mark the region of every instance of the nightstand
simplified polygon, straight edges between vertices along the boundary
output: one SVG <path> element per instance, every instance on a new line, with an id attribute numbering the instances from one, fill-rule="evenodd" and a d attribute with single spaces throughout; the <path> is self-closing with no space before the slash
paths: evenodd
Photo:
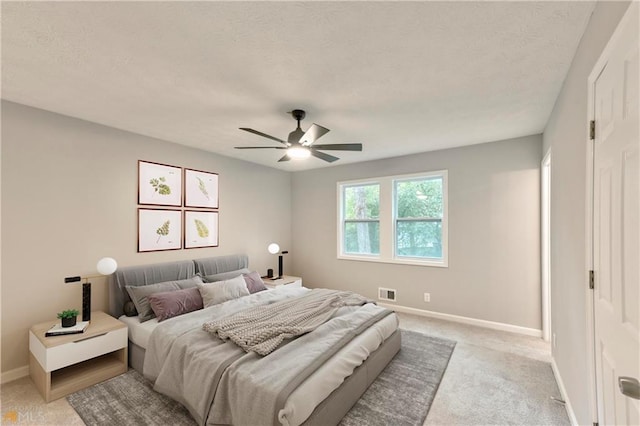
<path id="1" fill-rule="evenodd" d="M 29 333 L 30 371 L 31 377 L 46 403 L 121 374 L 127 371 L 127 325 L 101 311 L 91 312 L 91 322 L 83 333 L 58 336 L 45 337 L 45 332 L 59 321 L 53 320 L 32 326 Z"/>
<path id="2" fill-rule="evenodd" d="M 265 285 L 268 289 L 273 289 L 282 286 L 302 287 L 302 278 L 293 276 L 289 276 L 283 275 L 280 279 L 274 280 L 267 278 L 263 278 Z"/>

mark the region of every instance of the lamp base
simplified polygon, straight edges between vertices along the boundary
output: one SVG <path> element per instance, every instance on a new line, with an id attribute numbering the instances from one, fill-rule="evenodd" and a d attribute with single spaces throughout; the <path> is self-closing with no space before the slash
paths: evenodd
<path id="1" fill-rule="evenodd" d="M 91 283 L 83 283 L 82 300 L 82 321 L 90 321 L 91 311 Z"/>

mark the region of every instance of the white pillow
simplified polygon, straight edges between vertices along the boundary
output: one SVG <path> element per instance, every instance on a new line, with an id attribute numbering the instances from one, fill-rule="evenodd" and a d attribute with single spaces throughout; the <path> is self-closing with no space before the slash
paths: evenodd
<path id="1" fill-rule="evenodd" d="M 211 283 L 198 284 L 198 288 L 203 300 L 203 304 L 205 308 L 250 294 L 245 281 L 242 275 L 228 280 Z"/>

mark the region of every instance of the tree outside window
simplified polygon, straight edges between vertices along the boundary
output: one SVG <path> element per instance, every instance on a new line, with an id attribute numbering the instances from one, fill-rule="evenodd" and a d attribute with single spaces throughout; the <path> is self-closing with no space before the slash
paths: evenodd
<path id="1" fill-rule="evenodd" d="M 443 205 L 442 177 L 435 177 L 411 180 L 395 180 L 395 204 L 396 208 L 395 225 L 396 244 L 395 249 L 396 256 L 403 257 L 434 258 L 442 258 L 442 227 Z"/>
<path id="2" fill-rule="evenodd" d="M 344 188 L 344 250 L 346 253 L 369 254 L 379 254 L 379 185 L 375 184 L 348 186 Z"/>

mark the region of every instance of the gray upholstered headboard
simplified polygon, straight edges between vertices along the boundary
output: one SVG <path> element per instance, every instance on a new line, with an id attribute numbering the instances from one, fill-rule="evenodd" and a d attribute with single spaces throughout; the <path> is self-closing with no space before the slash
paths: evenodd
<path id="1" fill-rule="evenodd" d="M 123 306 L 130 298 L 126 290 L 125 286 L 142 286 L 167 281 L 187 279 L 199 272 L 203 275 L 208 275 L 235 270 L 248 267 L 248 258 L 246 254 L 234 255 L 180 261 L 119 268 L 111 277 L 109 285 L 109 311 L 111 315 L 117 318 L 123 314 Z"/>
<path id="2" fill-rule="evenodd" d="M 248 255 L 232 255 L 230 256 L 224 256 L 196 259 L 193 261 L 196 268 L 196 272 L 202 275 L 211 275 L 225 272 L 238 270 L 244 268 L 248 268 Z"/>

